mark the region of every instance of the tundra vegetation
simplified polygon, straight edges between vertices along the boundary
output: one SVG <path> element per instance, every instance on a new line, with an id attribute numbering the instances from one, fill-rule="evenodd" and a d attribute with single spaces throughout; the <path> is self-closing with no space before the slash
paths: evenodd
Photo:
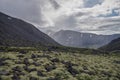
<path id="1" fill-rule="evenodd" d="M 41 49 L 43 48 L 38 49 L 30 47 L 1 47 L 0 50 L 0 80 L 120 80 L 120 54 L 114 53 L 101 52 L 101 51 L 89 49 L 75 49 L 75 51 L 70 48 L 63 48 L 53 47 L 46 49 Z"/>

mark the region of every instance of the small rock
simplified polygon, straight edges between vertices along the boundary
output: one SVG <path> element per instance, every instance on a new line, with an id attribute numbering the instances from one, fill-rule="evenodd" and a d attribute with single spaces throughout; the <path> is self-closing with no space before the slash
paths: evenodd
<path id="1" fill-rule="evenodd" d="M 50 60 L 53 62 L 59 62 L 61 61 L 57 58 Z"/>
<path id="2" fill-rule="evenodd" d="M 28 68 L 28 66 L 25 66 L 23 67 L 25 71 L 26 70 L 28 72 L 37 71 L 37 69 L 35 68 L 31 68 L 33 69 Z"/>
<path id="3" fill-rule="evenodd" d="M 24 64 L 29 65 L 30 65 L 28 58 L 25 58 L 24 60 Z"/>
<path id="4" fill-rule="evenodd" d="M 114 60 L 114 63 L 120 64 L 120 61 Z"/>
<path id="5" fill-rule="evenodd" d="M 0 71 L 0 75 L 8 75 L 11 74 L 7 71 Z"/>
<path id="6" fill-rule="evenodd" d="M 12 80 L 20 80 L 20 77 L 18 75 L 14 74 L 13 75 Z"/>
<path id="7" fill-rule="evenodd" d="M 34 53 L 33 55 L 32 53 L 31 58 L 37 58 L 37 57 Z"/>
<path id="8" fill-rule="evenodd" d="M 22 50 L 18 52 L 21 54 L 26 54 L 28 52 L 26 51 Z"/>
<path id="9" fill-rule="evenodd" d="M 66 62 L 68 63 L 65 63 L 65 67 L 67 68 L 68 72 L 69 72 L 74 76 L 77 74 L 79 74 L 79 72 L 71 66 L 73 66 L 74 65 L 70 62 Z"/>
<path id="10" fill-rule="evenodd" d="M 34 62 L 33 61 L 33 65 L 38 66 L 40 66 L 42 64 Z"/>
<path id="11" fill-rule="evenodd" d="M 54 69 L 56 69 L 56 66 L 54 65 L 45 65 L 45 68 L 48 72 Z"/>
<path id="12" fill-rule="evenodd" d="M 37 71 L 37 75 L 39 76 L 43 76 L 41 77 L 46 76 L 41 72 L 43 71 Z"/>
<path id="13" fill-rule="evenodd" d="M 11 69 L 14 71 L 22 72 L 21 71 L 21 67 L 17 66 Z"/>
<path id="14" fill-rule="evenodd" d="M 38 79 L 34 77 L 30 77 L 30 79 L 28 80 L 38 80 Z"/>
<path id="15" fill-rule="evenodd" d="M 22 58 L 25 56 L 23 55 L 17 55 L 17 57 Z"/>

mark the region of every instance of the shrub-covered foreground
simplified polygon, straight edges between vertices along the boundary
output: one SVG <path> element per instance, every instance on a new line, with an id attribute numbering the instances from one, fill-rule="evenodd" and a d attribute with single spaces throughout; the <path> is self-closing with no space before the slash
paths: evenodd
<path id="1" fill-rule="evenodd" d="M 0 54 L 0 80 L 120 80 L 120 57 L 119 55 L 101 54 L 102 55 L 94 54 L 90 54 L 76 53 L 72 53 L 52 51 L 43 51 L 31 50 L 29 51 L 5 51 L 7 52 L 1 51 Z M 88 53 L 89 53 L 89 51 L 85 51 Z"/>

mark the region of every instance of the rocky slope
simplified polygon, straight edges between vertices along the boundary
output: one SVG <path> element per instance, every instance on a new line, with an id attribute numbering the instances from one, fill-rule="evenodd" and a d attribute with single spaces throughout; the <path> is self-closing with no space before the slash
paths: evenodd
<path id="1" fill-rule="evenodd" d="M 0 12 L 0 45 L 13 46 L 32 46 L 37 44 L 44 45 L 60 45 L 51 38 L 50 37 L 39 30 L 34 26 L 31 24 L 19 19 L 15 18 L 12 17 L 7 15 Z"/>

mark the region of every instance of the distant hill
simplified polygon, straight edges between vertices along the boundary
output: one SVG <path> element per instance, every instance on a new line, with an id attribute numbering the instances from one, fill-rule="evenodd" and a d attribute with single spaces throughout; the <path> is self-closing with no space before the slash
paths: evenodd
<path id="1" fill-rule="evenodd" d="M 108 44 L 100 48 L 101 50 L 108 51 L 118 51 L 119 50 L 120 52 L 120 38 L 116 38 L 118 39 L 113 40 Z"/>
<path id="2" fill-rule="evenodd" d="M 40 45 L 59 45 L 59 44 L 47 35 L 42 32 L 36 28 L 36 27 L 31 24 L 19 19 L 15 18 L 12 17 L 0 12 L 0 45 L 3 46 L 35 46 L 39 44 Z"/>
<path id="3" fill-rule="evenodd" d="M 118 38 L 119 36 L 120 38 L 120 34 L 108 35 L 100 35 L 89 33 L 84 33 L 68 30 L 63 30 L 59 31 L 51 35 L 50 36 L 56 41 L 61 44 L 65 46 L 75 47 L 84 48 L 98 48 L 102 46 L 107 44 L 114 39 Z"/>

